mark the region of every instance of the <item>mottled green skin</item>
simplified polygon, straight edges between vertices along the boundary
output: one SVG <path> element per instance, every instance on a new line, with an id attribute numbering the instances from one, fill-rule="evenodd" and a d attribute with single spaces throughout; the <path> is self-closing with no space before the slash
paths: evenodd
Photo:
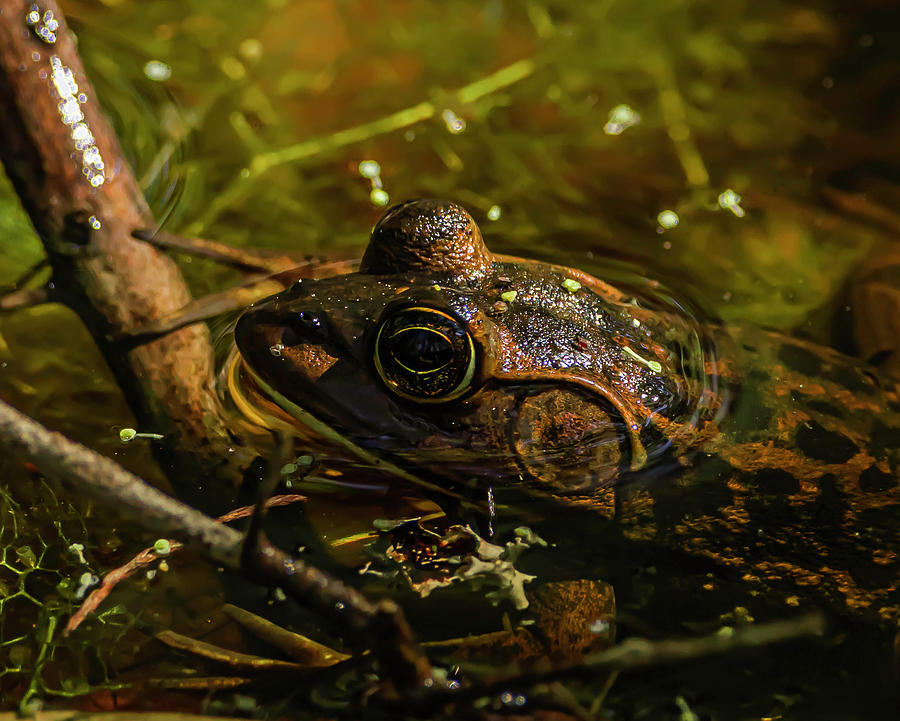
<path id="1" fill-rule="evenodd" d="M 317 282 L 304 280 L 246 311 L 235 332 L 242 359 L 264 383 L 356 444 L 455 492 L 482 499 L 489 486 L 498 497 L 555 499 L 562 535 L 575 522 L 592 559 L 627 558 L 619 573 L 631 563 L 667 568 L 650 584 L 659 607 L 693 603 L 728 583 L 724 602 L 782 610 L 816 603 L 893 624 L 900 605 L 900 490 L 898 484 L 900 409 L 896 387 L 880 384 L 863 364 L 833 351 L 759 330 L 704 328 L 653 299 L 637 298 L 573 269 L 490 254 L 470 216 L 451 203 L 417 201 L 392 208 L 377 226 L 359 272 Z M 380 324 L 395 308 L 410 305 L 437 308 L 459 319 L 475 342 L 477 363 L 472 386 L 464 396 L 446 403 L 421 404 L 392 394 L 373 367 L 373 342 Z"/>

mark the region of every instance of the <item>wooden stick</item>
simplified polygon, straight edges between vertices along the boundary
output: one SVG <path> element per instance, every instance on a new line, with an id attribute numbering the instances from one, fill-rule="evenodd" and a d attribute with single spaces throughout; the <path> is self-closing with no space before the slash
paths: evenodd
<path id="1" fill-rule="evenodd" d="M 0 158 L 45 248 L 53 274 L 55 299 L 71 307 L 83 320 L 113 372 L 139 422 L 166 434 L 177 454 L 170 475 L 195 475 L 203 467 L 229 465 L 235 478 L 247 458 L 227 451 L 232 442 L 213 388 L 214 367 L 211 342 L 206 327 L 196 324 L 136 346 L 127 333 L 176 311 L 190 301 L 190 294 L 176 266 L 164 253 L 131 236 L 135 229 L 155 226 L 153 219 L 76 51 L 75 43 L 56 2 L 49 0 L 35 4 L 30 0 L 0 0 Z"/>

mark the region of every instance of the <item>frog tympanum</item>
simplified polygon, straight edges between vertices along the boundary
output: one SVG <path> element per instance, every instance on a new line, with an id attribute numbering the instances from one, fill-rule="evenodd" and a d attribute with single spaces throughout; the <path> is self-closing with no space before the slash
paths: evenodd
<path id="1" fill-rule="evenodd" d="M 783 604 L 810 593 L 884 619 L 896 617 L 900 600 L 900 488 L 900 398 L 895 387 L 876 380 L 863 363 L 816 345 L 756 329 L 736 329 L 701 323 L 634 289 L 619 289 L 578 270 L 490 253 L 469 213 L 449 202 L 415 200 L 392 207 L 376 225 L 358 272 L 323 280 L 303 280 L 246 310 L 235 330 L 244 376 L 271 411 L 313 426 L 369 459 L 375 458 L 459 497 L 511 486 L 586 508 L 636 545 L 651 543 L 702 559 L 712 569 L 737 575 L 755 594 L 776 594 Z"/>

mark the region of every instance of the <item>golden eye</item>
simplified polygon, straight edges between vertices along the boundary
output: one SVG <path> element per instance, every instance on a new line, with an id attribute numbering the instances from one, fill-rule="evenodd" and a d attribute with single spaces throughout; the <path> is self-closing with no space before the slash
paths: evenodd
<path id="1" fill-rule="evenodd" d="M 375 339 L 374 362 L 380 377 L 393 392 L 406 399 L 423 403 L 445 402 L 456 398 L 466 392 L 472 381 L 476 364 L 474 344 L 464 325 L 451 315 L 435 309 L 424 307 L 408 307 L 395 312 L 382 322 Z"/>

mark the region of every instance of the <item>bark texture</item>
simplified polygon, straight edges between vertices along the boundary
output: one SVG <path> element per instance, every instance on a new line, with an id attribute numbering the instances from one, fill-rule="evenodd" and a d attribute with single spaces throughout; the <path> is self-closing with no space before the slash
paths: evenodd
<path id="1" fill-rule="evenodd" d="M 230 437 L 214 391 L 213 355 L 208 330 L 200 323 L 138 345 L 127 333 L 176 311 L 192 299 L 177 267 L 164 253 L 131 235 L 135 229 L 153 227 L 153 218 L 77 54 L 75 42 L 55 1 L 35 3 L 24 0 L 0 0 L 0 158 L 47 252 L 53 272 L 53 297 L 71 307 L 87 325 L 142 426 L 169 435 L 169 447 L 177 451 L 166 472 L 195 472 L 208 462 L 231 463 L 235 472 L 241 460 L 228 453 Z"/>

